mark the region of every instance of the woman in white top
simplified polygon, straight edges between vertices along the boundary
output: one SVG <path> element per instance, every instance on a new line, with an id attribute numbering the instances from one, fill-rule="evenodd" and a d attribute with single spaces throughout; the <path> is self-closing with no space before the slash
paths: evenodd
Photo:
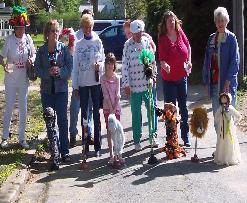
<path id="1" fill-rule="evenodd" d="M 18 94 L 19 120 L 19 144 L 24 148 L 29 148 L 29 146 L 25 140 L 25 132 L 27 109 L 27 98 L 28 88 L 29 82 L 26 73 L 26 68 L 31 65 L 33 58 L 32 58 L 35 54 L 35 50 L 32 39 L 29 35 L 25 34 L 25 26 L 29 25 L 29 21 L 27 18 L 26 13 L 19 13 L 18 6 L 16 9 L 14 6 L 12 17 L 9 22 L 14 28 L 14 33 L 6 38 L 5 42 L 0 55 L 0 64 L 4 67 L 5 73 L 4 81 L 5 87 L 5 102 L 6 100 L 3 122 L 3 135 L 1 145 L 2 148 L 7 148 L 8 146 L 9 132 L 11 117 L 13 110 L 17 92 Z M 26 18 L 21 19 L 20 17 L 24 14 Z"/>

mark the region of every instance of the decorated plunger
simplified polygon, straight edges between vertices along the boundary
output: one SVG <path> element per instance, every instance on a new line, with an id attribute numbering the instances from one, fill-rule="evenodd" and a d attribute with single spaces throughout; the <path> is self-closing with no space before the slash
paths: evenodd
<path id="1" fill-rule="evenodd" d="M 208 119 L 209 121 L 207 114 L 207 110 L 204 108 L 198 107 L 193 110 L 193 113 L 191 117 L 190 124 L 191 128 L 191 132 L 194 137 L 196 137 L 195 146 L 195 153 L 193 157 L 191 157 L 191 161 L 194 162 L 199 162 L 199 159 L 197 155 L 197 148 L 198 138 L 203 138 L 206 132 L 208 125 Z"/>
<path id="2" fill-rule="evenodd" d="M 151 133 L 149 136 L 151 147 L 151 152 L 150 157 L 148 161 L 148 164 L 157 164 L 158 162 L 157 158 L 155 157 L 153 148 L 154 140 L 154 126 L 152 125 L 153 115 L 153 114 L 155 110 L 154 108 L 153 97 L 152 89 L 153 85 L 154 69 L 152 63 L 154 60 L 154 55 L 152 51 L 146 49 L 142 49 L 142 51 L 139 57 L 140 61 L 140 63 L 144 65 L 144 73 L 148 81 L 148 85 L 149 103 L 149 107 L 148 112 L 149 110 L 150 124 L 150 129 Z"/>

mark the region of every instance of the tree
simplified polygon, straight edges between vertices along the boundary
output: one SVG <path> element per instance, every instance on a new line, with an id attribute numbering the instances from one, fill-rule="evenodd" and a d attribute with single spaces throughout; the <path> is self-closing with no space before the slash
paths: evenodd
<path id="1" fill-rule="evenodd" d="M 146 0 L 147 7 L 146 12 L 147 10 L 146 25 L 146 29 L 151 35 L 154 39 L 155 42 L 157 42 L 158 36 L 158 24 L 160 23 L 162 16 L 164 12 L 165 11 L 169 9 L 170 10 L 172 10 L 172 5 L 170 1 L 168 0 Z"/>
<path id="2" fill-rule="evenodd" d="M 125 0 L 126 8 L 126 10 L 127 18 L 134 19 L 140 18 L 144 18 L 146 14 L 146 1 L 144 0 Z"/>

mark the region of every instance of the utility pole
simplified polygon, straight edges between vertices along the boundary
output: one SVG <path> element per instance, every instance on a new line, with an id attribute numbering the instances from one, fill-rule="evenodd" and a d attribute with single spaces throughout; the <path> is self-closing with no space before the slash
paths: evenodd
<path id="1" fill-rule="evenodd" d="M 238 78 L 239 79 L 239 83 L 242 84 L 246 71 L 246 67 L 244 67 L 244 28 L 244 18 L 243 14 L 244 8 L 244 0 L 233 0 L 233 31 L 236 35 L 238 42 L 240 54 L 240 66 Z"/>

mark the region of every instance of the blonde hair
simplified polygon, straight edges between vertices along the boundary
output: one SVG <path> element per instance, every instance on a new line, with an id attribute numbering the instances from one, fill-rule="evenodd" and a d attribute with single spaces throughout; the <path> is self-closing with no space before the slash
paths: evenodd
<path id="1" fill-rule="evenodd" d="M 88 24 L 93 26 L 94 24 L 94 20 L 92 16 L 93 15 L 88 14 L 84 14 L 84 16 L 83 14 L 80 21 L 80 25 L 82 28 L 83 25 Z"/>
<path id="2" fill-rule="evenodd" d="M 54 25 L 56 29 L 59 29 L 59 24 L 57 20 L 52 20 L 48 21 L 44 27 L 43 33 L 44 37 L 44 41 L 47 42 L 48 40 L 48 36 L 51 30 L 51 27 Z"/>
<path id="3" fill-rule="evenodd" d="M 168 18 L 169 17 L 171 16 L 175 18 L 175 30 L 178 31 L 181 29 L 182 21 L 178 19 L 178 17 L 171 11 L 169 10 L 167 11 L 163 14 L 162 19 L 159 25 L 158 24 L 158 28 L 159 36 L 164 35 L 168 34 L 167 33 L 166 23 Z"/>
<path id="4" fill-rule="evenodd" d="M 227 22 L 227 24 L 230 20 L 229 19 L 229 15 L 226 8 L 222 7 L 218 7 L 218 8 L 214 10 L 214 20 L 215 22 L 218 17 L 223 17 Z"/>

